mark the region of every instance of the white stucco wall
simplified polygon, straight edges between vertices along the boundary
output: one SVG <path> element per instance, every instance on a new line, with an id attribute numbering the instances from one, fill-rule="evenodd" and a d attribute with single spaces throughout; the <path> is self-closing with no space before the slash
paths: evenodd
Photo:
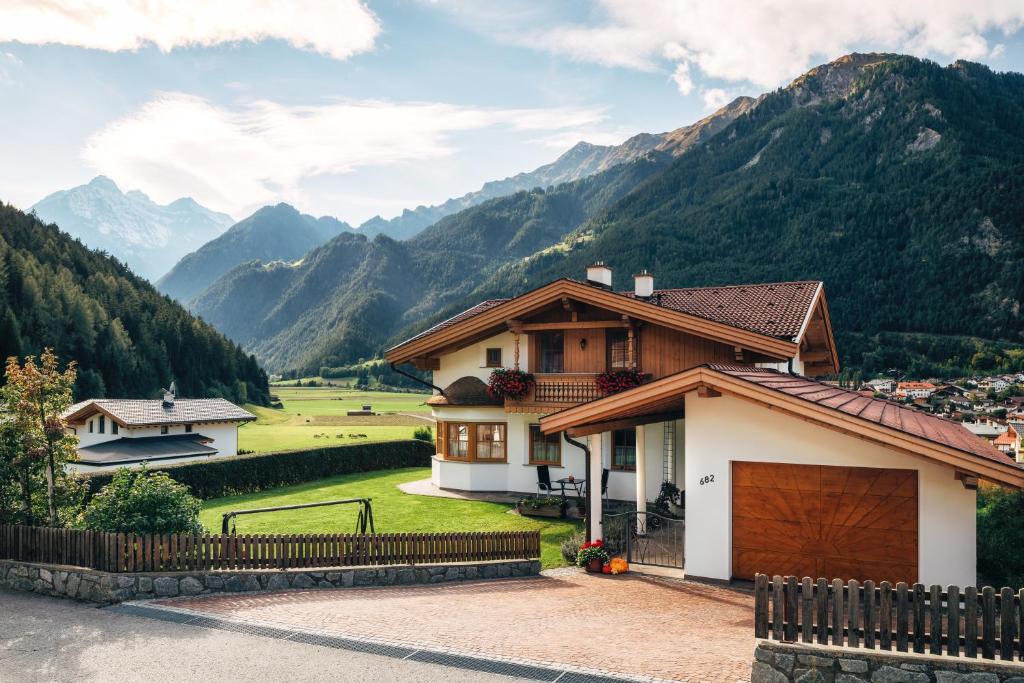
<path id="1" fill-rule="evenodd" d="M 917 470 L 919 486 L 919 581 L 926 584 L 974 585 L 976 578 L 976 529 L 975 492 L 967 490 L 954 477 L 953 469 L 927 459 L 908 455 L 764 408 L 747 401 L 727 396 L 701 399 L 694 392 L 686 396 L 685 466 L 686 504 L 685 566 L 687 575 L 717 579 L 731 578 L 731 461 L 749 461 L 907 469 Z M 714 474 L 714 483 L 698 485 L 700 478 Z"/>
<path id="2" fill-rule="evenodd" d="M 503 367 L 510 368 L 514 366 L 514 334 L 505 332 L 452 353 L 443 355 L 440 359 L 440 369 L 433 371 L 433 383 L 443 388 L 462 377 L 469 376 L 476 377 L 486 382 L 494 368 L 486 367 L 486 348 L 501 348 Z M 520 367 L 524 369 L 529 367 L 528 359 L 529 335 L 520 335 Z"/>

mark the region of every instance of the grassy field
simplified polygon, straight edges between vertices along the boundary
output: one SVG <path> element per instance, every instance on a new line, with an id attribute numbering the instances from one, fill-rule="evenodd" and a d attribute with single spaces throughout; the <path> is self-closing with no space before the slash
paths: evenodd
<path id="1" fill-rule="evenodd" d="M 432 423 L 416 416 L 429 417 L 429 410 L 425 404 L 428 394 L 420 394 L 360 391 L 331 387 L 278 387 L 272 390 L 281 400 L 283 408 L 275 409 L 251 405 L 245 407 L 257 416 L 257 421 L 243 426 L 239 429 L 239 448 L 256 452 L 269 452 L 357 442 L 382 441 L 412 438 L 414 429 L 419 426 L 432 426 Z M 346 411 L 360 409 L 363 404 L 370 404 L 378 415 L 366 417 L 348 417 Z M 363 437 L 349 436 L 355 434 L 367 436 Z"/>
<path id="2" fill-rule="evenodd" d="M 404 494 L 396 487 L 400 484 L 429 477 L 430 468 L 409 468 L 338 476 L 317 481 L 251 494 L 204 501 L 201 517 L 203 524 L 211 530 L 219 531 L 223 513 L 233 510 L 285 505 L 357 497 L 371 497 L 377 532 L 427 532 L 541 530 L 542 564 L 546 568 L 566 565 L 559 548 L 560 542 L 582 526 L 578 522 L 529 518 L 510 513 L 511 505 Z M 237 533 L 350 533 L 355 530 L 357 506 L 330 506 L 321 508 L 277 512 L 237 518 Z"/>

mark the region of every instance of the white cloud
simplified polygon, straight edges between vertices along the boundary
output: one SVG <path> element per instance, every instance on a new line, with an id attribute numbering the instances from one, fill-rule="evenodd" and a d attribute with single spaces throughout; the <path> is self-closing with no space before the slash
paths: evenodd
<path id="1" fill-rule="evenodd" d="M 732 98 L 726 91 L 720 88 L 704 89 L 701 93 L 706 108 L 713 110 L 717 110 L 726 105 Z"/>
<path id="2" fill-rule="evenodd" d="M 484 11 L 477 3 L 454 1 L 439 5 L 478 30 L 490 32 L 495 39 L 597 64 L 648 71 L 667 70 L 679 87 L 679 66 L 697 67 L 705 77 L 733 82 L 749 82 L 765 88 L 778 87 L 816 64 L 855 50 L 897 51 L 926 57 L 980 59 L 993 51 L 983 33 L 996 30 L 1010 36 L 1024 26 L 1024 3 L 1019 0 L 864 0 L 849 2 L 819 0 L 598 0 L 599 10 L 587 12 L 584 20 L 568 21 L 558 16 L 538 17 L 536 13 L 510 12 L 496 22 L 493 9 Z"/>
<path id="3" fill-rule="evenodd" d="M 674 72 L 671 77 L 676 84 L 679 91 L 682 95 L 687 96 L 692 92 L 694 85 L 688 64 L 684 62 L 677 64 Z"/>
<path id="4" fill-rule="evenodd" d="M 186 194 L 206 205 L 231 212 L 273 200 L 301 201 L 300 183 L 317 176 L 346 173 L 364 167 L 414 163 L 451 156 L 456 150 L 455 134 L 492 127 L 525 132 L 579 130 L 605 119 L 603 110 L 563 108 L 535 109 L 487 109 L 426 102 L 340 101 L 310 106 L 288 106 L 262 99 L 231 108 L 218 107 L 199 97 L 178 93 L 165 93 L 130 115 L 108 125 L 89 139 L 82 156 L 96 171 L 133 186 L 141 186 L 163 202 Z"/>
<path id="5" fill-rule="evenodd" d="M 23 65 L 22 60 L 12 53 L 8 52 L 0 52 L 0 85 L 14 84 L 16 80 L 14 76 L 14 72 L 20 69 Z"/>
<path id="6" fill-rule="evenodd" d="M 373 14 L 360 0 L 294 0 L 288 3 L 269 0 L 124 0 L 5 0 L 0 6 L 0 42 L 15 41 L 27 44 L 61 44 L 109 51 L 136 50 L 147 45 L 154 45 L 165 52 L 181 46 L 210 46 L 215 44 L 280 39 L 298 48 L 317 52 L 340 60 L 372 48 L 381 27 Z"/>

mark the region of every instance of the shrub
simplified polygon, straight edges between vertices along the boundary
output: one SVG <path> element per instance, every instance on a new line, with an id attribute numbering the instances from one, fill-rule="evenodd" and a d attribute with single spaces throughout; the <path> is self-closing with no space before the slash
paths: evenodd
<path id="1" fill-rule="evenodd" d="M 575 564 L 580 547 L 585 543 L 585 533 L 582 531 L 577 531 L 562 541 L 560 547 L 561 553 L 564 559 L 571 564 Z"/>
<path id="2" fill-rule="evenodd" d="M 984 485 L 978 489 L 977 548 L 977 564 L 982 579 L 996 586 L 1007 586 L 1017 589 L 1024 586 L 1024 555 L 1019 551 L 1024 545 L 1024 525 L 1020 524 L 1024 516 L 1024 491 L 1012 491 L 998 487 Z"/>
<path id="3" fill-rule="evenodd" d="M 82 514 L 82 522 L 88 530 L 110 532 L 170 534 L 175 533 L 202 533 L 203 529 L 199 521 L 201 502 L 189 492 L 187 487 L 174 481 L 164 472 L 149 472 L 144 465 L 141 470 L 133 471 L 121 467 L 114 474 L 111 482 L 102 488 L 91 500 Z"/>
<path id="4" fill-rule="evenodd" d="M 416 427 L 413 433 L 413 438 L 420 441 L 433 442 L 433 436 L 432 429 L 426 426 Z"/>
<path id="5" fill-rule="evenodd" d="M 434 450 L 433 445 L 417 440 L 327 446 L 303 450 L 234 457 L 185 464 L 161 466 L 154 469 L 166 472 L 172 479 L 189 487 L 194 495 L 204 499 L 255 492 L 287 485 L 316 480 L 335 475 L 378 470 L 429 466 Z M 85 476 L 91 492 L 95 492 L 111 481 L 111 474 L 98 473 Z"/>

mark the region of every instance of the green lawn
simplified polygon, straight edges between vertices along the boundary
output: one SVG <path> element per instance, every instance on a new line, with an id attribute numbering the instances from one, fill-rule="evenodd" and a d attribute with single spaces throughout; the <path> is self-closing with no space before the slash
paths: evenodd
<path id="1" fill-rule="evenodd" d="M 402 414 L 429 415 L 429 409 L 423 404 L 429 396 L 425 394 L 357 391 L 332 387 L 276 387 L 272 390 L 281 400 L 283 408 L 275 409 L 251 405 L 245 406 L 257 416 L 257 421 L 242 426 L 239 430 L 239 448 L 256 452 L 269 452 L 362 442 L 410 439 L 417 426 L 433 426 L 430 422 Z M 371 404 L 375 412 L 384 414 L 371 417 L 347 417 L 347 411 L 361 408 L 365 404 Z M 366 434 L 365 438 L 348 436 L 351 434 Z"/>
<path id="2" fill-rule="evenodd" d="M 429 532 L 541 530 L 542 565 L 546 568 L 566 565 L 559 548 L 561 541 L 582 526 L 578 522 L 523 517 L 509 512 L 511 505 L 410 495 L 401 492 L 396 485 L 429 477 L 430 468 L 408 468 L 337 476 L 313 482 L 250 494 L 204 501 L 201 517 L 203 524 L 212 531 L 219 532 L 223 513 L 233 510 L 284 505 L 358 497 L 371 497 L 377 532 Z M 355 529 L 357 506 L 329 506 L 325 507 L 245 516 L 237 519 L 237 533 L 352 533 Z"/>

